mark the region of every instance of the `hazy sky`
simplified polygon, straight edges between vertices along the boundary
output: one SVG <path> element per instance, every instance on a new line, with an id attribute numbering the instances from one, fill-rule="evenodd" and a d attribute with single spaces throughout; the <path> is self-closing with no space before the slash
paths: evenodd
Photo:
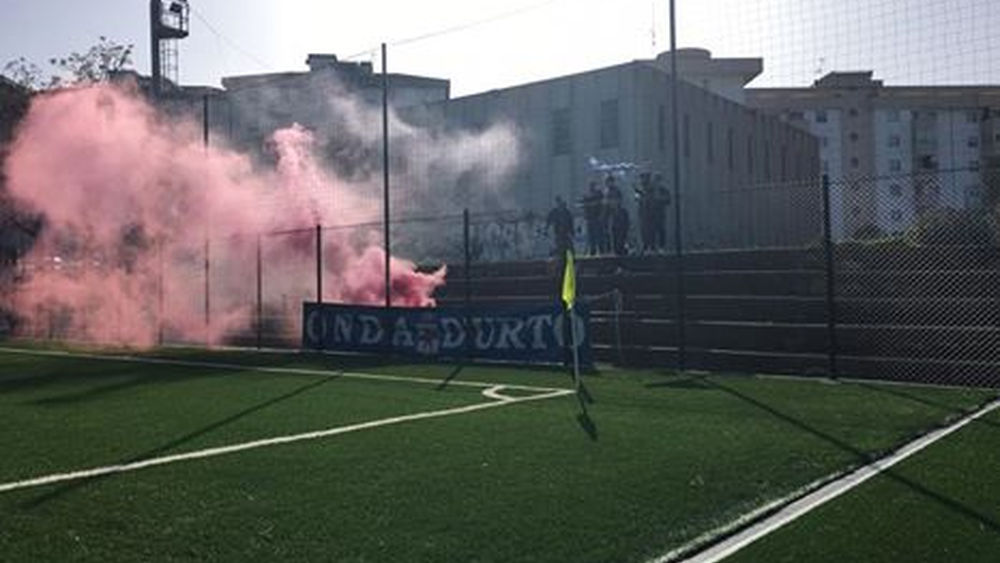
<path id="1" fill-rule="evenodd" d="M 180 75 L 182 83 L 218 85 L 221 76 L 302 69 L 308 52 L 324 52 L 378 63 L 377 48 L 382 41 L 389 43 L 389 70 L 451 79 L 456 96 L 653 56 L 669 47 L 667 0 L 422 0 L 369 0 L 355 3 L 312 0 L 192 0 L 191 37 L 180 42 Z M 874 69 L 876 76 L 894 84 L 945 83 L 1000 83 L 1000 1 L 986 0 L 677 0 L 679 46 L 706 46 L 719 56 L 763 56 L 766 73 L 753 85 L 806 85 L 826 71 Z M 0 64 L 23 55 L 42 65 L 48 58 L 87 48 L 101 35 L 135 46 L 134 66 L 143 73 L 149 72 L 148 0 L 3 0 L 0 15 Z"/>

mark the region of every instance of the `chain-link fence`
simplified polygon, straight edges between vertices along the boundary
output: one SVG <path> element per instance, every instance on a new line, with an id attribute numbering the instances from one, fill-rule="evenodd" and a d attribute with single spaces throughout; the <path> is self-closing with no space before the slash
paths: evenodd
<path id="1" fill-rule="evenodd" d="M 712 191 L 681 200 L 681 246 L 677 245 L 672 201 L 659 216 L 634 208 L 621 250 L 598 246 L 591 256 L 589 238 L 606 238 L 614 223 L 593 221 L 582 205 L 567 211 L 574 221 L 561 227 L 556 216 L 527 212 L 468 213 L 401 219 L 389 224 L 393 255 L 389 285 L 395 306 L 547 303 L 558 299 L 562 272 L 557 252 L 563 239 L 578 250 L 579 294 L 592 305 L 592 341 L 599 359 L 619 363 L 703 369 L 866 377 L 967 385 L 995 385 L 1000 371 L 1000 281 L 996 216 L 993 206 L 997 169 L 964 169 L 834 181 L 800 181 Z M 220 236 L 178 245 L 161 240 L 143 246 L 137 257 L 119 256 L 114 263 L 78 257 L 16 263 L 5 298 L 20 300 L 17 334 L 34 339 L 84 339 L 131 344 L 137 331 L 164 344 L 222 343 L 249 346 L 299 346 L 302 301 L 380 304 L 385 302 L 384 224 L 374 222 L 354 225 L 314 226 L 266 233 Z M 121 272 L 105 290 L 115 295 L 108 305 L 94 296 L 94 306 L 75 310 L 61 305 L 58 293 L 24 296 L 26 278 L 79 278 L 110 269 Z"/>

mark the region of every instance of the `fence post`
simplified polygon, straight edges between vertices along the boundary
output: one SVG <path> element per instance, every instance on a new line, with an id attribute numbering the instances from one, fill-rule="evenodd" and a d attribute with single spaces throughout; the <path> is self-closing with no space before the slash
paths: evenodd
<path id="1" fill-rule="evenodd" d="M 322 278 L 322 226 L 318 224 L 316 226 L 316 285 L 317 303 L 323 303 Z"/>
<path id="2" fill-rule="evenodd" d="M 386 44 L 382 42 L 381 47 L 382 79 L 382 147 L 383 185 L 383 214 L 384 278 L 385 308 L 391 307 L 392 301 L 391 289 L 390 204 L 390 177 L 388 105 L 388 81 Z"/>
<path id="3" fill-rule="evenodd" d="M 256 242 L 256 348 L 261 350 L 262 344 L 263 315 L 262 302 L 262 246 L 261 235 L 258 232 Z"/>
<path id="4" fill-rule="evenodd" d="M 822 178 L 823 210 L 824 238 L 826 290 L 827 325 L 828 337 L 828 369 L 830 377 L 838 377 L 837 356 L 836 313 L 835 288 L 835 264 L 834 247 L 831 224 L 831 200 L 829 176 L 824 174 Z"/>
<path id="5" fill-rule="evenodd" d="M 158 345 L 162 346 L 164 342 L 164 326 L 165 298 L 164 277 L 165 273 L 164 268 L 163 239 L 159 238 L 157 246 L 158 268 L 157 301 Z"/>
<path id="6" fill-rule="evenodd" d="M 681 181 L 679 147 L 680 139 L 678 113 L 678 85 L 677 62 L 675 4 L 674 0 L 669 1 L 670 49 L 670 81 L 672 145 L 672 152 L 674 200 L 676 292 L 676 308 L 678 353 L 677 360 L 678 369 L 683 372 L 687 367 L 685 298 L 682 231 L 681 194 L 680 185 Z"/>
<path id="7" fill-rule="evenodd" d="M 210 238 L 206 235 L 204 243 L 204 309 L 205 337 L 206 345 L 211 345 L 211 332 L 210 328 L 211 324 L 210 309 Z"/>
<path id="8" fill-rule="evenodd" d="M 471 252 L 470 229 L 470 214 L 468 208 L 463 209 L 463 236 L 464 258 L 464 302 L 463 321 L 466 334 L 466 346 L 465 348 L 467 356 L 471 357 L 472 343 L 471 325 L 469 313 L 469 309 L 471 301 Z"/>
<path id="9" fill-rule="evenodd" d="M 470 216 L 468 208 L 465 208 L 463 212 L 463 235 L 464 257 L 464 305 L 468 309 L 471 299 L 471 272 L 470 274 L 471 260 L 470 231 Z"/>

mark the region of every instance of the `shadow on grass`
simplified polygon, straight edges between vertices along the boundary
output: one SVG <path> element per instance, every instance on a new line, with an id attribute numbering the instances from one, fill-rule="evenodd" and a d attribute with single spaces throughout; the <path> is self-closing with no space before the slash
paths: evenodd
<path id="1" fill-rule="evenodd" d="M 598 428 L 596 424 L 590 416 L 588 410 L 583 409 L 581 413 L 577 415 L 576 419 L 581 428 L 592 441 L 598 441 Z"/>
<path id="2" fill-rule="evenodd" d="M 867 464 L 882 456 L 877 452 L 866 452 L 828 433 L 816 428 L 761 401 L 737 390 L 712 380 L 704 376 L 693 376 L 689 379 L 697 380 L 704 387 L 721 391 L 764 411 L 778 419 L 814 436 L 855 457 L 857 461 Z M 891 468 L 880 473 L 880 474 L 948 508 L 965 517 L 977 522 L 982 526 L 996 532 L 1000 532 L 1000 523 L 991 516 L 980 512 L 962 503 L 898 473 Z M 660 386 L 657 384 L 651 384 L 646 387 Z"/>
<path id="3" fill-rule="evenodd" d="M 914 402 L 940 410 L 947 414 L 954 415 L 950 418 L 957 418 L 975 411 L 984 405 L 977 405 L 971 409 L 926 398 L 908 392 L 903 388 L 898 388 L 892 385 L 877 385 L 861 381 L 852 381 L 853 384 L 875 392 L 889 395 Z M 969 424 L 983 425 L 1000 428 L 1000 424 L 988 420 L 984 417 L 980 417 Z M 997 396 L 989 400 L 995 400 Z"/>
<path id="4" fill-rule="evenodd" d="M 436 388 L 436 390 L 442 390 L 446 388 L 464 369 L 465 365 L 457 365 L 446 377 Z"/>
<path id="5" fill-rule="evenodd" d="M 337 376 L 331 375 L 306 384 L 286 393 L 249 407 L 201 428 L 186 434 L 157 447 L 120 462 L 116 465 L 125 465 L 153 458 L 168 451 L 269 407 L 285 401 L 319 387 Z M 22 503 L 21 508 L 32 509 L 95 482 L 108 478 L 116 474 L 108 474 L 100 476 L 70 482 Z"/>
<path id="6" fill-rule="evenodd" d="M 711 390 L 711 388 L 703 383 L 699 377 L 676 377 L 669 380 L 646 384 L 645 387 L 653 389 L 658 388 L 684 389 L 687 390 Z"/>

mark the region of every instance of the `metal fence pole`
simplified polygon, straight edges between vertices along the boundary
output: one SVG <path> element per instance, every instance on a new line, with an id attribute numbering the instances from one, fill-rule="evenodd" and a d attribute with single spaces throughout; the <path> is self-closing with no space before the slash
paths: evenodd
<path id="1" fill-rule="evenodd" d="M 828 175 L 824 174 L 822 178 L 823 210 L 824 238 L 826 289 L 827 324 L 828 338 L 828 368 L 830 377 L 838 377 L 837 356 L 836 313 L 835 286 L 835 255 L 831 224 L 831 203 L 830 184 Z"/>
<path id="2" fill-rule="evenodd" d="M 687 362 L 686 353 L 686 329 L 684 273 L 683 255 L 681 199 L 680 184 L 681 179 L 679 149 L 678 87 L 676 52 L 676 37 L 675 4 L 674 0 L 670 0 L 669 6 L 671 69 L 670 77 L 672 117 L 672 143 L 674 196 L 675 250 L 677 342 L 677 361 L 678 369 L 682 371 L 686 369 Z"/>
<path id="3" fill-rule="evenodd" d="M 466 342 L 465 351 L 467 356 L 471 358 L 472 354 L 472 340 L 471 323 L 469 309 L 471 302 L 471 251 L 470 228 L 470 216 L 468 208 L 463 209 L 463 235 L 464 257 L 464 270 L 463 274 L 464 278 L 464 327 L 466 335 Z"/>
<path id="4" fill-rule="evenodd" d="M 211 339 L 210 292 L 211 287 L 210 280 L 210 240 L 206 234 L 204 245 L 204 312 L 205 334 L 206 344 L 211 345 Z"/>
<path id="5" fill-rule="evenodd" d="M 468 309 L 471 299 L 471 274 L 470 270 L 471 266 L 470 224 L 470 215 L 467 207 L 463 212 L 463 233 L 464 255 L 464 305 Z"/>
<path id="6" fill-rule="evenodd" d="M 262 292 L 262 246 L 261 235 L 258 233 L 256 243 L 256 346 L 259 350 L 262 346 L 263 315 Z"/>
<path id="7" fill-rule="evenodd" d="M 163 240 L 159 239 L 157 246 L 158 272 L 157 295 L 157 317 L 158 345 L 162 346 L 164 342 L 164 328 L 165 296 L 164 280 L 165 270 L 163 248 Z"/>
<path id="8" fill-rule="evenodd" d="M 316 226 L 316 285 L 317 303 L 323 303 L 322 270 L 322 226 L 318 224 Z"/>
<path id="9" fill-rule="evenodd" d="M 382 77 L 382 112 L 383 156 L 383 177 L 384 247 L 385 261 L 384 265 L 385 303 L 386 308 L 391 306 L 390 241 L 390 210 L 389 185 L 390 181 L 389 166 L 389 140 L 387 55 L 386 44 L 382 42 L 381 49 Z"/>

